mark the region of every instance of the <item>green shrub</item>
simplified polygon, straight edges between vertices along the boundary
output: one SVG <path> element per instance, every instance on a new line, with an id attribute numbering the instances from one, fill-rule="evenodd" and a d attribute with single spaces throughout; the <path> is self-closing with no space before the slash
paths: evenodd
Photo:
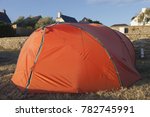
<path id="1" fill-rule="evenodd" d="M 50 24 L 54 24 L 55 22 L 55 20 L 51 17 L 43 17 L 45 18 L 40 18 L 36 24 L 35 25 L 35 29 L 39 28 L 43 26 L 49 25 Z"/>

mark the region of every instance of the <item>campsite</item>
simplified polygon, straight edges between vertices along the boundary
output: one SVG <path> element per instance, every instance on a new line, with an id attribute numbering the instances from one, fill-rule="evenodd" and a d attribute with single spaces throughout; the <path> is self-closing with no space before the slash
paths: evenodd
<path id="1" fill-rule="evenodd" d="M 8 36 L 6 43 L 5 41 L 5 49 L 1 44 L 0 49 L 0 76 L 0 83 L 1 81 L 0 88 L 1 88 L 0 93 L 0 99 L 5 99 L 3 100 L 12 99 L 57 99 L 64 99 L 64 100 L 68 99 L 70 100 L 75 99 L 79 100 L 84 99 L 88 100 L 89 99 L 114 99 L 112 100 L 121 99 L 125 100 L 128 99 L 133 99 L 131 100 L 140 99 L 150 99 L 150 91 L 149 93 L 150 87 L 150 78 L 149 80 L 150 74 L 150 61 L 149 57 L 146 53 L 144 58 L 140 58 L 139 51 L 140 53 L 140 48 L 139 48 L 141 44 L 143 45 L 144 49 L 150 50 L 150 40 L 148 39 L 143 39 L 139 40 L 139 39 L 132 41 L 134 45 L 136 53 L 136 67 L 142 78 L 142 79 L 137 82 L 132 86 L 128 88 L 123 87 L 119 90 L 115 91 L 99 91 L 92 93 L 80 93 L 76 94 L 70 93 L 27 93 L 26 95 L 21 91 L 12 83 L 11 79 L 15 71 L 17 60 L 19 55 L 20 49 L 24 42 L 27 37 L 20 37 L 19 39 L 16 37 L 10 39 Z M 12 42 L 19 43 L 16 47 L 14 43 Z M 6 38 L 1 38 L 1 40 L 5 39 L 6 41 Z M 10 47 L 15 49 L 11 50 Z"/>
<path id="2" fill-rule="evenodd" d="M 43 2 L 39 1 L 35 4 L 32 0 L 30 4 L 26 1 L 22 2 L 18 1 L 10 7 L 8 3 L 3 1 L 0 6 L 5 8 L 0 9 L 0 90 L 0 99 L 5 100 L 87 100 L 150 100 L 150 13 L 149 2 L 144 1 L 138 1 L 134 7 L 130 6 L 128 11 L 127 6 L 131 3 L 132 5 L 135 1 L 122 2 L 120 1 L 111 2 L 107 5 L 103 5 L 109 1 L 102 0 L 86 0 L 80 1 L 81 6 L 79 7 L 79 1 L 64 2 L 54 1 L 53 5 L 49 0 L 43 4 Z M 27 5 L 25 10 L 23 5 Z"/>

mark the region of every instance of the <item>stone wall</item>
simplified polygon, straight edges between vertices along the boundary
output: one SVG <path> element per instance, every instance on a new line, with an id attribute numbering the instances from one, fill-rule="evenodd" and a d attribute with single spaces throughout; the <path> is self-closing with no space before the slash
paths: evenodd
<path id="1" fill-rule="evenodd" d="M 124 32 L 123 33 L 132 40 L 143 39 L 145 39 L 150 38 L 150 26 L 115 26 L 110 28 L 112 28 L 112 29 L 120 31 L 121 28 L 121 32 L 124 27 Z"/>
<path id="2" fill-rule="evenodd" d="M 20 50 L 20 49 L 25 41 L 28 37 L 8 37 L 4 38 L 0 38 L 0 51 L 5 50 Z"/>

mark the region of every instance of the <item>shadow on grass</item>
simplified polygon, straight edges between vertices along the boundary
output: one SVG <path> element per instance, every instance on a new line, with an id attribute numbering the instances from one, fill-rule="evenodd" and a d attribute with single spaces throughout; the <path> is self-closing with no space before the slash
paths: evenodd
<path id="1" fill-rule="evenodd" d="M 150 84 L 150 59 L 146 58 L 148 59 L 138 59 L 136 63 L 138 64 L 136 64 L 137 68 L 137 69 L 140 74 L 142 78 L 139 82 L 136 83 L 136 85 L 141 86 L 141 85 Z"/>
<path id="2" fill-rule="evenodd" d="M 109 96 L 101 95 L 101 96 L 96 93 L 82 93 L 78 94 L 62 93 L 27 93 L 26 95 L 14 86 L 15 85 L 9 82 L 8 83 L 4 85 L 6 86 L 0 86 L 1 87 L 6 91 L 0 91 L 0 99 L 5 100 L 17 100 L 15 99 L 24 100 L 107 100 L 116 99 L 118 98 L 113 98 L 110 94 Z"/>
<path id="3" fill-rule="evenodd" d="M 10 51 L 6 50 L 8 51 L 0 51 L 0 65 L 2 66 L 3 65 L 16 64 L 17 62 L 17 61 L 19 54 L 20 51 Z"/>
<path id="4" fill-rule="evenodd" d="M 6 75 L 8 76 L 1 78 L 3 79 L 0 79 L 1 84 L 0 85 L 0 99 L 3 100 L 106 100 L 117 99 L 115 96 L 115 98 L 110 95 L 105 95 L 106 93 L 105 91 L 105 94 L 100 95 L 96 93 L 81 93 L 77 94 L 63 93 L 28 93 L 26 94 L 18 89 L 12 82 L 10 79 L 11 79 L 12 75 L 12 74 L 10 75 Z"/>
<path id="5" fill-rule="evenodd" d="M 119 97 L 114 97 L 110 95 L 105 95 L 108 93 L 106 92 L 101 93 L 103 94 L 93 93 L 81 93 L 77 94 L 63 93 L 28 93 L 26 94 L 18 89 L 12 82 L 11 80 L 13 73 L 14 72 L 9 72 L 6 76 L 6 74 L 1 78 L 0 79 L 0 99 L 3 100 L 104 100 L 119 99 Z"/>

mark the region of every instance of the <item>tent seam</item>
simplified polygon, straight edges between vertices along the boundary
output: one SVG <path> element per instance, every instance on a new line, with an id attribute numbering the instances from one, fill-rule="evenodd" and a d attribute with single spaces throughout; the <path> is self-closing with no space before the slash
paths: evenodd
<path id="1" fill-rule="evenodd" d="M 32 79 L 33 70 L 35 66 L 35 65 L 37 62 L 37 61 L 42 49 L 44 41 L 45 31 L 46 30 L 45 27 L 42 28 L 43 32 L 42 39 L 40 43 L 40 46 L 37 53 L 36 57 L 34 61 L 34 63 L 31 69 L 30 75 L 28 79 L 28 81 L 26 85 L 25 91 L 24 92 L 26 93 L 28 89 Z"/>
<path id="2" fill-rule="evenodd" d="M 134 66 L 136 63 L 136 57 L 135 48 L 133 44 L 133 43 L 130 44 L 132 45 L 134 52 L 134 57 L 135 55 L 134 60 Z M 128 38 L 127 37 L 127 36 L 122 33 L 122 34 L 130 43 L 130 39 Z"/>

